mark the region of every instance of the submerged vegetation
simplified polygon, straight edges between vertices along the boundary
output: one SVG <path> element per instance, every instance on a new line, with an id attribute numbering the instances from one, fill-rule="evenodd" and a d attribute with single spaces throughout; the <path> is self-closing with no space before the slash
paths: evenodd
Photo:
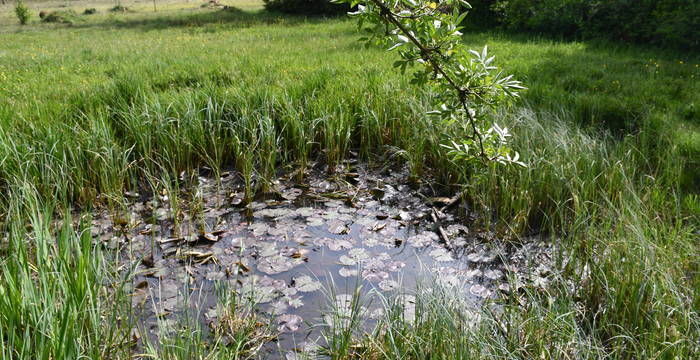
<path id="1" fill-rule="evenodd" d="M 413 183 L 435 179 L 433 186 L 450 195 L 459 191 L 470 208 L 480 214 L 475 223 L 513 244 L 525 244 L 534 233 L 557 245 L 550 283 L 545 287 L 524 287 L 481 309 L 467 307 L 452 290 L 433 286 L 416 293 L 414 316 L 405 316 L 405 298 L 382 297 L 386 311 L 369 337 L 347 325 L 326 335 L 326 352 L 333 358 L 680 358 L 697 358 L 700 353 L 700 242 L 700 163 L 700 60 L 697 55 L 595 42 L 562 42 L 502 33 L 472 32 L 462 35 L 465 46 L 479 49 L 488 44 L 502 66 L 528 86 L 517 106 L 491 115 L 492 119 L 515 135 L 508 142 L 526 166 L 486 166 L 478 169 L 456 161 L 444 145 L 452 139 L 442 124 L 424 114 L 432 109 L 437 94 L 421 89 L 391 68 L 395 59 L 381 48 L 360 46 L 353 20 L 288 17 L 261 11 L 261 2 L 242 1 L 243 10 L 209 10 L 192 3 L 185 12 L 171 8 L 155 13 L 136 11 L 114 15 L 105 11 L 111 2 L 72 27 L 35 23 L 17 28 L 12 7 L 0 8 L 0 329 L 0 352 L 5 359 L 141 358 L 247 358 L 259 345 L 248 340 L 267 341 L 274 332 L 261 324 L 237 299 L 221 297 L 221 330 L 211 335 L 186 321 L 155 343 L 133 332 L 132 306 L 134 269 L 121 265 L 113 252 L 94 242 L 90 229 L 95 209 L 105 209 L 116 216 L 128 211 L 126 196 L 138 192 L 161 195 L 176 214 L 184 201 L 191 210 L 197 202 L 181 175 L 205 166 L 216 175 L 235 169 L 245 186 L 247 200 L 272 190 L 280 169 L 304 169 L 320 162 L 329 170 L 356 156 L 383 167 L 380 158 L 408 164 Z M 360 298 L 351 300 L 351 319 L 362 305 Z"/>

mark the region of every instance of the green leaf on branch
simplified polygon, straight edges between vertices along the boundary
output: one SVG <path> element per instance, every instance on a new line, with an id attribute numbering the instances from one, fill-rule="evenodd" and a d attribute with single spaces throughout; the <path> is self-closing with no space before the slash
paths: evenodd
<path id="1" fill-rule="evenodd" d="M 413 73 L 412 84 L 429 86 L 433 92 L 436 110 L 430 111 L 429 115 L 437 116 L 446 127 L 445 131 L 448 153 L 456 161 L 475 161 L 523 165 L 517 152 L 512 151 L 507 145 L 510 135 L 507 129 L 501 128 L 493 121 L 495 110 L 512 102 L 524 87 L 510 75 L 504 75 L 494 64 L 495 58 L 488 55 L 488 47 L 484 46 L 480 52 L 466 48 L 462 41 L 461 25 L 470 6 L 465 0 L 444 0 L 438 1 L 416 0 L 338 0 L 337 3 L 347 3 L 358 8 L 349 14 L 357 19 L 360 29 L 373 33 L 371 37 L 360 38 L 368 44 L 375 42 L 391 51 L 397 50 L 399 58 L 393 65 L 403 73 L 417 62 L 423 67 Z"/>

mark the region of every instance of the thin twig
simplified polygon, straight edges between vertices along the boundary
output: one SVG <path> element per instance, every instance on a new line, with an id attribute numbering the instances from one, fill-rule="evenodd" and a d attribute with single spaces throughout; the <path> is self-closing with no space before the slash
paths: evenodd
<path id="1" fill-rule="evenodd" d="M 483 140 L 476 124 L 476 120 L 472 115 L 466 101 L 466 95 L 472 92 L 468 89 L 463 89 L 450 77 L 440 64 L 431 56 L 431 52 L 437 52 L 440 47 L 431 49 L 419 41 L 397 18 L 399 15 L 394 13 L 382 0 L 370 0 L 381 10 L 380 15 L 387 21 L 395 25 L 420 51 L 422 59 L 427 61 L 432 65 L 436 72 L 440 74 L 457 93 L 461 104 L 471 126 L 473 134 L 471 139 L 475 139 L 479 142 L 480 152 L 479 156 L 482 160 L 485 158 L 490 160 L 487 155 L 483 144 Z"/>

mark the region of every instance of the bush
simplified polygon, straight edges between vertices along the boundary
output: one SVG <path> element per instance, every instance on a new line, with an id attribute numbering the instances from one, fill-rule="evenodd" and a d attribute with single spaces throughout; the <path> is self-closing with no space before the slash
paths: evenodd
<path id="1" fill-rule="evenodd" d="M 59 11 L 54 11 L 47 14 L 42 18 L 42 21 L 48 23 L 74 24 L 78 18 L 78 14 L 73 10 L 63 10 Z"/>
<path id="2" fill-rule="evenodd" d="M 471 9 L 467 10 L 468 14 L 468 20 L 464 22 L 463 26 L 470 28 L 479 28 L 499 25 L 503 17 L 503 0 L 471 0 L 467 2 L 471 5 Z"/>
<path id="3" fill-rule="evenodd" d="M 218 2 L 220 1 L 216 0 L 210 0 L 200 5 L 200 7 L 205 8 L 216 8 L 224 6 Z"/>
<path id="4" fill-rule="evenodd" d="M 89 8 L 84 10 L 83 15 L 92 15 L 97 13 L 97 9 L 93 8 Z"/>
<path id="5" fill-rule="evenodd" d="M 131 10 L 128 7 L 120 5 L 116 5 L 116 6 L 110 9 L 109 11 L 112 12 L 127 12 Z"/>
<path id="6" fill-rule="evenodd" d="M 264 5 L 267 10 L 295 14 L 320 15 L 320 14 L 329 15 L 338 15 L 347 13 L 351 8 L 346 4 L 335 4 L 328 0 L 264 0 Z"/>
<path id="7" fill-rule="evenodd" d="M 30 9 L 25 5 L 23 1 L 19 0 L 18 0 L 15 7 L 15 13 L 21 25 L 26 25 L 29 21 L 31 14 Z"/>

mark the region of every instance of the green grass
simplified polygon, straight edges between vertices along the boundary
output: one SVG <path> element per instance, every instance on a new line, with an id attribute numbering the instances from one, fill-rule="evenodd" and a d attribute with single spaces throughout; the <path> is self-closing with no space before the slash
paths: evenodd
<path id="1" fill-rule="evenodd" d="M 2 280 L 0 287 L 0 339 L 0 353 L 3 359 L 73 359 L 81 357 L 104 358 L 111 356 L 128 356 L 129 332 L 130 299 L 126 296 L 128 282 L 112 281 L 111 276 L 120 276 L 100 249 L 93 246 L 89 228 L 90 218 L 73 219 L 69 213 L 64 213 L 63 224 L 56 223 L 55 208 L 52 202 L 39 200 L 30 183 L 15 189 L 17 196 L 10 204 L 5 225 L 9 235 L 7 247 L 3 249 L 3 259 L 0 265 Z M 103 283 L 116 284 L 103 287 Z"/>
<path id="2" fill-rule="evenodd" d="M 380 152 L 400 150 L 418 180 L 426 173 L 435 174 L 442 184 L 468 186 L 468 200 L 484 209 L 483 222 L 515 238 L 529 231 L 544 230 L 561 244 L 561 275 L 548 294 L 526 294 L 524 303 L 509 298 L 502 314 L 495 314 L 462 337 L 435 338 L 464 328 L 457 313 L 436 294 L 425 322 L 415 329 L 392 321 L 384 325 L 398 330 L 377 338 L 366 350 L 379 358 L 438 358 L 502 356 L 508 358 L 692 358 L 698 356 L 700 290 L 698 231 L 700 164 L 700 59 L 690 54 L 662 54 L 653 49 L 580 42 L 565 43 L 501 33 L 469 33 L 464 40 L 475 48 L 488 44 L 500 66 L 513 73 L 529 87 L 520 105 L 498 116 L 499 123 L 513 129 L 515 147 L 525 158 L 528 168 L 487 168 L 481 175 L 452 162 L 439 145 L 451 131 L 424 118 L 431 95 L 413 87 L 390 67 L 394 57 L 379 49 L 363 49 L 351 20 L 306 19 L 259 13 L 249 1 L 245 11 L 179 10 L 195 4 L 166 4 L 161 12 L 146 12 L 147 4 L 131 13 L 87 16 L 72 26 L 36 23 L 20 28 L 8 14 L 0 12 L 0 215 L 10 245 L 3 254 L 0 287 L 0 348 L 6 358 L 102 358 L 106 352 L 127 355 L 128 326 L 111 318 L 119 292 L 103 293 L 102 279 L 115 275 L 108 257 L 88 243 L 82 228 L 53 228 L 51 220 L 64 217 L 68 207 L 117 206 L 123 190 L 134 189 L 145 179 L 167 188 L 182 170 L 205 164 L 215 169 L 234 165 L 250 183 L 249 192 L 264 190 L 279 166 L 304 166 L 316 157 L 334 164 L 356 150 L 367 159 Z M 154 350 L 153 357 L 184 358 L 197 352 L 168 355 Z"/>

